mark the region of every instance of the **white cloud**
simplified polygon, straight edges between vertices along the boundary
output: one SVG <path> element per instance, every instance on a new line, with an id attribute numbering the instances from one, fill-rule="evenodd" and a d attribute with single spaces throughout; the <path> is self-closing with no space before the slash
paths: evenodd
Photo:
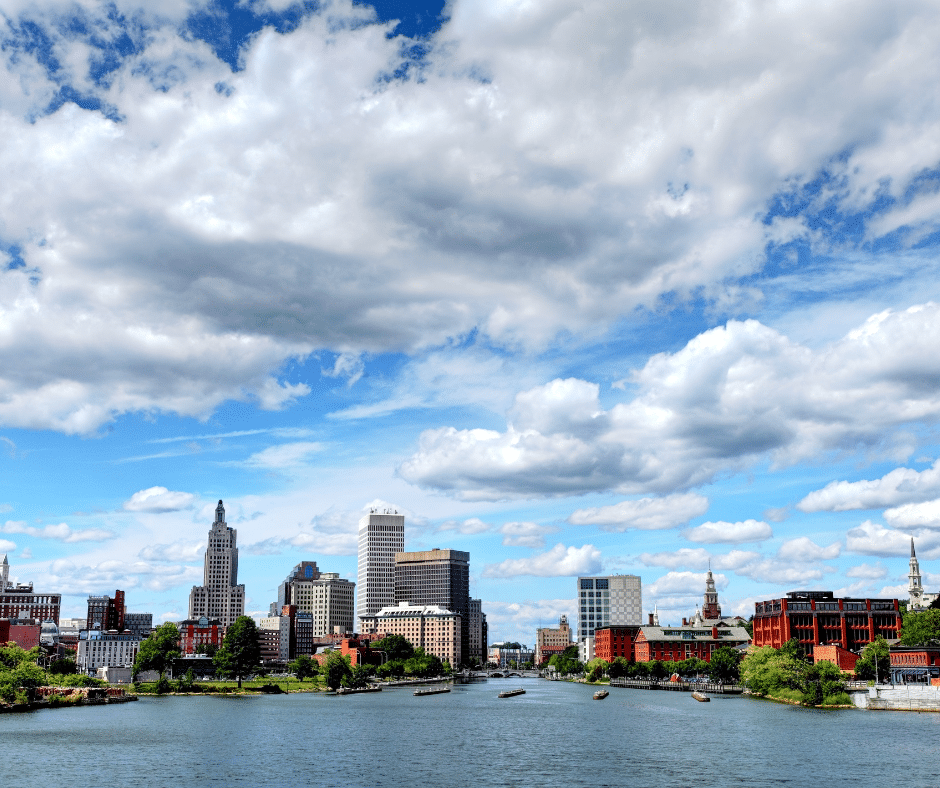
<path id="1" fill-rule="evenodd" d="M 709 502 L 707 498 L 695 493 L 684 493 L 655 498 L 646 498 L 625 501 L 609 506 L 576 510 L 568 519 L 570 523 L 577 525 L 598 524 L 606 531 L 623 532 L 631 529 L 646 530 L 661 530 L 683 525 L 693 518 L 703 514 L 708 510 Z"/>
<path id="2" fill-rule="evenodd" d="M 318 442 L 301 441 L 273 446 L 253 454 L 242 463 L 249 467 L 282 470 L 304 465 L 309 456 L 323 450 L 323 445 Z"/>
<path id="3" fill-rule="evenodd" d="M 28 560 L 33 558 L 32 552 L 30 548 L 26 547 L 22 549 L 19 557 L 24 560 Z"/>
<path id="4" fill-rule="evenodd" d="M 493 527 L 491 524 L 484 522 L 478 518 L 469 518 L 462 521 L 450 520 L 446 521 L 439 526 L 437 530 L 441 532 L 453 531 L 463 535 L 475 535 L 490 532 Z"/>
<path id="5" fill-rule="evenodd" d="M 557 526 L 543 525 L 532 522 L 508 522 L 499 528 L 499 533 L 503 534 L 503 545 L 521 547 L 540 548 L 545 546 L 545 535 L 556 533 L 560 530 Z"/>
<path id="6" fill-rule="evenodd" d="M 543 599 L 510 602 L 483 600 L 482 608 L 487 617 L 490 637 L 490 642 L 514 641 L 534 646 L 535 630 L 540 627 L 557 627 L 561 615 L 567 616 L 570 625 L 576 627 L 575 621 L 576 601 L 572 599 Z"/>
<path id="7" fill-rule="evenodd" d="M 717 474 L 740 470 L 766 457 L 777 467 L 817 457 L 822 453 L 866 446 L 878 451 L 910 451 L 908 426 L 940 417 L 940 389 L 922 382 L 940 376 L 940 357 L 931 351 L 940 343 L 940 306 L 929 304 L 901 311 L 880 313 L 840 340 L 816 351 L 803 347 L 755 321 L 732 322 L 699 335 L 678 352 L 657 354 L 631 376 L 636 395 L 604 412 L 600 407 L 597 386 L 584 381 L 556 381 L 518 394 L 506 430 L 438 428 L 423 432 L 417 451 L 398 468 L 405 480 L 465 500 L 495 500 L 517 497 L 548 497 L 607 490 L 670 493 L 713 480 Z M 885 408 L 885 402 L 904 404 Z"/>
<path id="8" fill-rule="evenodd" d="M 8 553 L 13 552 L 17 549 L 17 545 L 13 542 L 5 539 L 0 539 L 0 552 L 4 553 Z"/>
<path id="9" fill-rule="evenodd" d="M 11 534 L 22 534 L 39 538 L 71 543 L 84 542 L 100 542 L 115 538 L 115 533 L 107 529 L 95 528 L 76 530 L 71 528 L 68 524 L 64 523 L 39 527 L 30 526 L 22 521 L 8 521 L 0 527 L 0 532 Z"/>
<path id="10" fill-rule="evenodd" d="M 181 510 L 190 507 L 195 500 L 196 496 L 190 493 L 174 491 L 170 491 L 166 487 L 156 486 L 135 493 L 124 503 L 123 508 L 128 511 L 156 513 L 162 513 Z"/>
<path id="11" fill-rule="evenodd" d="M 841 550 L 841 545 L 837 542 L 825 547 L 821 547 L 807 537 L 797 537 L 784 542 L 778 550 L 777 557 L 782 560 L 803 563 L 824 560 L 830 560 L 839 557 Z"/>
<path id="12" fill-rule="evenodd" d="M 815 199 L 862 210 L 876 193 L 894 198 L 868 230 L 920 237 L 936 225 L 937 200 L 926 194 L 905 197 L 913 177 L 936 165 L 935 114 L 924 106 L 939 67 L 937 10 L 927 3 L 902 7 L 832 3 L 694 5 L 680 14 L 660 5 L 559 1 L 523 4 L 455 3 L 417 78 L 381 80 L 401 65 L 402 47 L 368 8 L 337 0 L 286 35 L 267 27 L 251 39 L 235 74 L 202 41 L 177 35 L 189 4 L 168 0 L 127 15 L 148 24 L 147 35 L 104 86 L 89 78 L 91 48 L 60 17 L 65 4 L 12 1 L 3 10 L 12 19 L 24 14 L 46 32 L 62 78 L 116 108 L 120 124 L 69 103 L 50 116 L 41 114 L 59 88 L 30 50 L 9 61 L 0 89 L 3 111 L 4 241 L 19 244 L 28 267 L 0 274 L 4 337 L 0 358 L 0 423 L 90 433 L 120 413 L 165 411 L 203 417 L 228 398 L 280 408 L 311 390 L 281 373 L 287 361 L 323 349 L 353 355 L 436 346 L 474 331 L 504 347 L 540 347 L 559 332 L 591 333 L 667 293 L 680 300 L 696 294 L 724 309 L 760 297 L 756 284 L 733 281 L 758 269 L 766 245 L 800 238 L 824 247 L 839 240 L 820 236 L 798 217 L 761 222 L 772 196 L 829 168 L 834 180 Z M 722 446 L 778 444 L 788 425 L 775 432 L 768 414 L 750 438 L 731 430 Z M 104 40 L 120 37 L 119 18 L 83 3 L 89 29 Z M 605 414 L 579 410 L 577 432 L 602 425 Z M 35 189 L 38 175 L 57 189 Z M 29 371 L 14 362 L 30 353 Z"/>
<path id="13" fill-rule="evenodd" d="M 857 578 L 870 581 L 882 578 L 887 575 L 887 569 L 883 566 L 879 564 L 859 564 L 845 571 L 845 575 L 850 578 Z"/>
<path id="14" fill-rule="evenodd" d="M 161 544 L 149 545 L 140 550 L 139 557 L 145 561 L 180 562 L 184 563 L 202 561 L 206 548 L 205 542 L 177 542 L 170 544 Z"/>
<path id="15" fill-rule="evenodd" d="M 773 537 L 772 529 L 767 523 L 753 520 L 732 523 L 720 521 L 716 522 L 706 522 L 699 526 L 683 531 L 683 536 L 692 542 L 709 543 L 726 543 L 735 544 L 750 542 L 762 541 Z"/>
<path id="16" fill-rule="evenodd" d="M 36 583 L 43 587 L 54 588 L 64 594 L 80 595 L 110 593 L 117 587 L 123 590 L 136 589 L 158 592 L 178 586 L 192 585 L 202 579 L 202 569 L 198 567 L 151 564 L 145 561 L 128 562 L 119 560 L 108 560 L 92 565 L 79 565 L 68 560 L 60 559 L 52 562 L 46 571 L 40 573 Z"/>
<path id="17" fill-rule="evenodd" d="M 858 527 L 848 531 L 846 537 L 846 550 L 857 554 L 884 557 L 909 555 L 910 546 L 910 537 L 871 521 L 865 521 Z"/>
<path id="18" fill-rule="evenodd" d="M 909 468 L 897 468 L 878 479 L 853 482 L 844 481 L 830 482 L 825 488 L 810 493 L 799 502 L 798 508 L 805 512 L 828 511 L 841 511 L 879 508 L 914 502 L 923 502 L 940 494 L 940 459 L 928 469 L 920 472 Z"/>
<path id="19" fill-rule="evenodd" d="M 643 592 L 646 599 L 654 599 L 677 596 L 681 597 L 696 596 L 700 598 L 705 589 L 706 579 L 706 573 L 681 572 L 671 571 L 644 587 Z M 727 577 L 719 573 L 713 573 L 716 589 L 721 590 L 727 588 L 728 584 Z"/>
<path id="20" fill-rule="evenodd" d="M 541 577 L 555 577 L 587 575 L 600 571 L 602 552 L 590 544 L 579 547 L 566 547 L 560 543 L 549 551 L 528 558 L 518 559 L 508 559 L 498 563 L 485 565 L 482 576 L 492 578 L 508 578 L 526 575 Z"/>
<path id="21" fill-rule="evenodd" d="M 911 503 L 888 509 L 884 513 L 884 519 L 891 527 L 902 530 L 940 529 L 940 499 L 917 503 Z"/>

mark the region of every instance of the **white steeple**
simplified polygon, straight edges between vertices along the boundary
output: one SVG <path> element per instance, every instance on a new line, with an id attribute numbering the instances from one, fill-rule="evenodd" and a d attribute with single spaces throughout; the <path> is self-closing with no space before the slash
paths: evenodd
<path id="1" fill-rule="evenodd" d="M 4 554 L 2 563 L 0 563 L 0 591 L 4 591 L 9 585 L 9 564 L 7 554 Z"/>

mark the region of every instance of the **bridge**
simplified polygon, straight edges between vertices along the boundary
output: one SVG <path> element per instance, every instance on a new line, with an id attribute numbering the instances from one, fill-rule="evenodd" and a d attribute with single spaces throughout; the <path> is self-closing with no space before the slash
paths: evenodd
<path id="1" fill-rule="evenodd" d="M 509 678 L 513 677 L 522 678 L 537 678 L 542 677 L 541 672 L 534 670 L 525 670 L 505 668 L 506 669 L 497 669 L 470 671 L 463 674 L 456 674 L 471 678 Z"/>

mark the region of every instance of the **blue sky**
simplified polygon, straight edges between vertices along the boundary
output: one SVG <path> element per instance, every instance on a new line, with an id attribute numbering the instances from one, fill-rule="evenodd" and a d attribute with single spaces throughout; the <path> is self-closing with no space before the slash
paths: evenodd
<path id="1" fill-rule="evenodd" d="M 642 576 L 645 606 L 670 622 L 695 612 L 710 561 L 725 611 L 748 615 L 755 601 L 802 587 L 904 597 L 909 537 L 916 537 L 928 590 L 940 586 L 940 360 L 940 162 L 938 89 L 940 12 L 930 5 L 713 3 L 463 2 L 84 2 L 0 2 L 0 448 L 0 545 L 18 579 L 64 595 L 64 615 L 81 615 L 86 595 L 125 589 L 129 607 L 167 621 L 184 617 L 217 499 L 224 499 L 241 547 L 240 575 L 253 613 L 266 610 L 282 577 L 302 559 L 355 580 L 355 531 L 363 511 L 378 503 L 407 513 L 407 548 L 453 547 L 471 552 L 472 592 L 484 600 L 492 639 L 534 640 L 534 628 L 574 613 L 575 575 L 624 572 Z"/>

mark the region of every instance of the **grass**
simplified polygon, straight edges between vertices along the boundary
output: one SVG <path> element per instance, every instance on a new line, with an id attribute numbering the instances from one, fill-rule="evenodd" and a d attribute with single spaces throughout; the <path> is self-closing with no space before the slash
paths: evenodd
<path id="1" fill-rule="evenodd" d="M 274 678 L 269 677 L 242 681 L 242 690 L 239 690 L 237 681 L 196 681 L 191 689 L 178 690 L 177 680 L 171 681 L 169 694 L 199 695 L 204 694 L 256 694 L 262 686 L 275 685 L 286 693 L 326 691 L 326 686 L 320 677 L 308 678 L 301 682 L 296 679 Z M 142 695 L 156 695 L 157 682 L 142 682 L 134 687 L 134 691 Z"/>

